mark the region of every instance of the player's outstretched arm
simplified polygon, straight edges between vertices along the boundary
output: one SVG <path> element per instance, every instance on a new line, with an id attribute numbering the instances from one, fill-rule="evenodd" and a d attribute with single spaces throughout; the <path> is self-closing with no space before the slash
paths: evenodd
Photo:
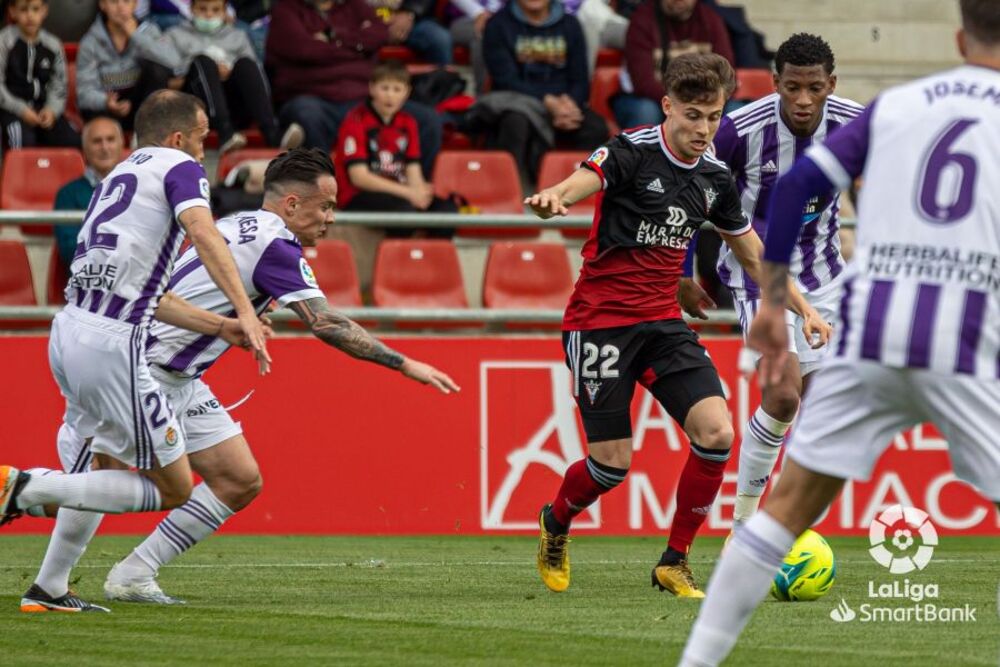
<path id="1" fill-rule="evenodd" d="M 268 372 L 271 360 L 266 349 L 265 333 L 262 324 L 259 320 L 244 287 L 234 260 L 223 237 L 216 227 L 209 208 L 197 206 L 184 210 L 178 217 L 198 255 L 212 279 L 233 305 L 242 328 L 258 360 L 262 374 Z"/>
<path id="2" fill-rule="evenodd" d="M 168 291 L 161 298 L 154 313 L 155 318 L 159 321 L 172 326 L 192 331 L 200 334 L 222 338 L 228 344 L 240 347 L 249 347 L 249 342 L 238 321 L 195 306 L 175 293 Z M 274 337 L 269 318 L 260 317 L 266 337 Z"/>
<path id="3" fill-rule="evenodd" d="M 408 378 L 433 386 L 443 393 L 457 392 L 461 389 L 450 377 L 430 365 L 408 358 L 384 344 L 351 319 L 332 309 L 325 298 L 318 297 L 289 303 L 289 306 L 320 340 L 356 358 L 376 363 L 401 372 Z"/>
<path id="4" fill-rule="evenodd" d="M 541 219 L 548 219 L 557 215 L 566 215 L 569 206 L 599 191 L 602 186 L 601 178 L 594 172 L 588 169 L 580 168 L 563 181 L 558 184 L 526 198 L 523 202 L 532 208 L 533 212 Z"/>

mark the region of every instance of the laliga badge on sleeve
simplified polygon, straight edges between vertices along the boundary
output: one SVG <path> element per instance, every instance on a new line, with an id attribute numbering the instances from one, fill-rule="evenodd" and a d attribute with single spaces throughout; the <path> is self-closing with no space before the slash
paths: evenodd
<path id="1" fill-rule="evenodd" d="M 319 287 L 313 271 L 310 266 L 304 258 L 300 258 L 300 270 L 302 278 L 306 285 L 313 288 L 318 288 Z"/>
<path id="2" fill-rule="evenodd" d="M 598 166 L 602 165 L 609 155 L 609 151 L 607 147 L 602 146 L 595 150 L 588 159 L 588 161 Z"/>

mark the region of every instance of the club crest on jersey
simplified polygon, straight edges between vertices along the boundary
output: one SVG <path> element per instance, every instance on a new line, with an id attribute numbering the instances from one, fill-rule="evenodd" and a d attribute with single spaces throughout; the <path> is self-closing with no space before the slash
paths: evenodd
<path id="1" fill-rule="evenodd" d="M 716 201 L 719 193 L 710 187 L 704 190 L 705 201 L 706 205 L 706 214 L 710 213 Z"/>
<path id="2" fill-rule="evenodd" d="M 604 161 L 605 161 L 609 154 L 609 150 L 605 147 L 601 146 L 592 153 L 588 159 L 588 161 L 598 166 L 602 165 Z"/>
<path id="3" fill-rule="evenodd" d="M 178 441 L 178 435 L 176 430 L 172 426 L 168 426 L 165 432 L 165 442 L 168 446 L 172 447 L 177 445 Z"/>
<path id="4" fill-rule="evenodd" d="M 599 391 L 601 387 L 601 381 L 590 379 L 585 382 L 584 385 L 586 391 L 591 405 L 595 403 Z"/>
<path id="5" fill-rule="evenodd" d="M 357 143 L 354 137 L 348 136 L 344 142 L 344 148 L 343 150 L 345 155 L 348 156 L 354 155 L 357 151 Z"/>
<path id="6" fill-rule="evenodd" d="M 310 266 L 304 258 L 300 258 L 300 270 L 303 281 L 309 286 L 313 288 L 319 288 L 313 271 Z"/>

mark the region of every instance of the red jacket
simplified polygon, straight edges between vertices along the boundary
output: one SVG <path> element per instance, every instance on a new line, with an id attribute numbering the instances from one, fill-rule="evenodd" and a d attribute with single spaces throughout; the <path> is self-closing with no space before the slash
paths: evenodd
<path id="1" fill-rule="evenodd" d="M 280 104 L 298 95 L 311 95 L 337 102 L 363 100 L 368 94 L 368 85 L 378 50 L 388 41 L 388 29 L 365 0 L 337 0 L 325 17 L 312 5 L 304 0 L 282 0 L 273 6 L 266 46 L 266 63 L 270 71 L 272 92 L 276 103 Z"/>
<path id="2" fill-rule="evenodd" d="M 652 99 L 659 102 L 665 94 L 661 78 L 663 51 L 654 3 L 660 0 L 646 0 L 632 15 L 627 32 L 625 47 L 625 64 L 636 95 Z M 728 32 L 722 19 L 716 12 L 702 2 L 698 2 L 690 19 L 684 23 L 667 20 L 666 32 L 670 39 L 669 53 L 673 56 L 692 50 L 712 52 L 722 56 L 734 65 L 734 57 Z"/>

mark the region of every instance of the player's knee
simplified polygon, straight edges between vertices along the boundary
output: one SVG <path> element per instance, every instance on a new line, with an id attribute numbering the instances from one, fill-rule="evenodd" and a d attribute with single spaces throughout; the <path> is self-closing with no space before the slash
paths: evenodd
<path id="1" fill-rule="evenodd" d="M 791 384 L 782 383 L 770 389 L 762 402 L 763 409 L 768 415 L 779 421 L 786 422 L 791 422 L 797 413 L 800 402 L 799 391 Z"/>
<path id="2" fill-rule="evenodd" d="M 727 420 L 713 420 L 712 422 L 696 427 L 689 435 L 693 441 L 698 443 L 702 447 L 708 449 L 727 449 L 731 447 L 734 439 L 735 434 L 731 423 Z"/>
<path id="3" fill-rule="evenodd" d="M 258 496 L 262 489 L 263 482 L 257 465 L 243 470 L 231 471 L 224 477 L 211 480 L 209 485 L 213 492 L 219 500 L 233 511 L 239 511 L 248 505 Z"/>
<path id="4" fill-rule="evenodd" d="M 185 480 L 178 480 L 168 485 L 161 485 L 159 489 L 161 497 L 161 509 L 173 509 L 179 507 L 189 500 L 193 487 L 193 481 L 189 478 Z"/>

